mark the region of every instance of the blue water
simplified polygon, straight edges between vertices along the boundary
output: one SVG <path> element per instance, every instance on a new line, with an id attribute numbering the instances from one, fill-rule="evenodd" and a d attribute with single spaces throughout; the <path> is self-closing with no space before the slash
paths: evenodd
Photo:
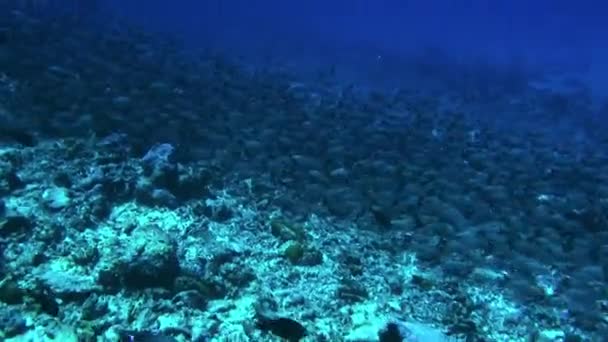
<path id="1" fill-rule="evenodd" d="M 439 341 L 608 341 L 608 4 L 600 1 L 277 1 L 243 1 L 6 0 L 0 3 L 0 341 L 205 341 Z"/>
<path id="2" fill-rule="evenodd" d="M 214 46 L 254 57 L 270 56 L 301 64 L 316 62 L 321 64 L 338 63 L 345 69 L 377 64 L 377 56 L 400 59 L 419 54 L 426 49 L 439 49 L 457 61 L 482 61 L 492 63 L 527 63 L 548 68 L 585 73 L 601 73 L 596 79 L 606 78 L 604 38 L 606 5 L 598 1 L 586 1 L 576 6 L 566 1 L 551 1 L 487 3 L 479 1 L 442 1 L 430 3 L 411 1 L 385 1 L 381 5 L 363 1 L 334 1 L 330 3 L 311 1 L 294 4 L 276 0 L 254 6 L 244 1 L 206 1 L 202 3 L 169 7 L 162 1 L 149 1 L 145 9 L 137 4 L 126 5 L 119 1 L 114 7 L 117 12 L 154 30 L 174 32 L 198 47 Z M 606 94 L 605 87 L 597 87 L 599 92 Z M 374 72 L 365 68 L 360 72 Z"/>

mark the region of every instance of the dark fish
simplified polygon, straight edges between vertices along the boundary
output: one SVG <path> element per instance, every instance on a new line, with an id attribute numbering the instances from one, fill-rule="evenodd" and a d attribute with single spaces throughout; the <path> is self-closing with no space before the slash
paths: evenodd
<path id="1" fill-rule="evenodd" d="M 380 331 L 378 335 L 379 339 L 379 342 L 402 342 L 406 340 L 399 326 L 395 323 L 389 323 L 384 329 Z"/>
<path id="2" fill-rule="evenodd" d="M 273 318 L 261 315 L 258 315 L 257 327 L 261 330 L 270 332 L 275 335 L 285 339 L 290 342 L 297 342 L 306 336 L 307 333 L 305 327 L 293 319 L 283 317 Z"/>

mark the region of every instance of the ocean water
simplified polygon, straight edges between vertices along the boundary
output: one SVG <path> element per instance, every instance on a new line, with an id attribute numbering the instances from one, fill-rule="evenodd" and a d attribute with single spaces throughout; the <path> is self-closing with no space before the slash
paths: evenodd
<path id="1" fill-rule="evenodd" d="M 608 341 L 608 88 L 607 5 L 597 1 L 324 1 L 226 1 L 8 0 L 0 2 L 0 341 L 268 341 L 389 342 L 496 341 L 501 342 Z"/>

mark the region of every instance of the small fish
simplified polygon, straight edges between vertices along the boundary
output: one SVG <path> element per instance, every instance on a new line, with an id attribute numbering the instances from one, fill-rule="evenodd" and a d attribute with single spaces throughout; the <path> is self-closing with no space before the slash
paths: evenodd
<path id="1" fill-rule="evenodd" d="M 257 327 L 263 331 L 268 331 L 275 335 L 280 337 L 290 342 L 298 342 L 308 334 L 305 327 L 298 322 L 292 319 L 283 317 L 272 318 L 259 314 L 257 322 Z"/>

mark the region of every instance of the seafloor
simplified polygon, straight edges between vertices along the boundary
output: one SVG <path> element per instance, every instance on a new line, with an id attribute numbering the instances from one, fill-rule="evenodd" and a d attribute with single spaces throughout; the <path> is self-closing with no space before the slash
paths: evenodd
<path id="1" fill-rule="evenodd" d="M 304 79 L 282 68 L 253 68 L 225 56 L 209 53 L 192 54 L 173 41 L 122 27 L 92 28 L 75 20 L 37 19 L 19 12 L 3 13 L 0 25 L 0 340 L 5 341 L 409 341 L 602 341 L 607 329 L 608 201 L 607 133 L 584 85 L 570 83 L 568 93 L 531 85 L 524 70 L 411 62 L 409 86 L 395 91 L 377 91 L 340 83 L 326 73 Z"/>

